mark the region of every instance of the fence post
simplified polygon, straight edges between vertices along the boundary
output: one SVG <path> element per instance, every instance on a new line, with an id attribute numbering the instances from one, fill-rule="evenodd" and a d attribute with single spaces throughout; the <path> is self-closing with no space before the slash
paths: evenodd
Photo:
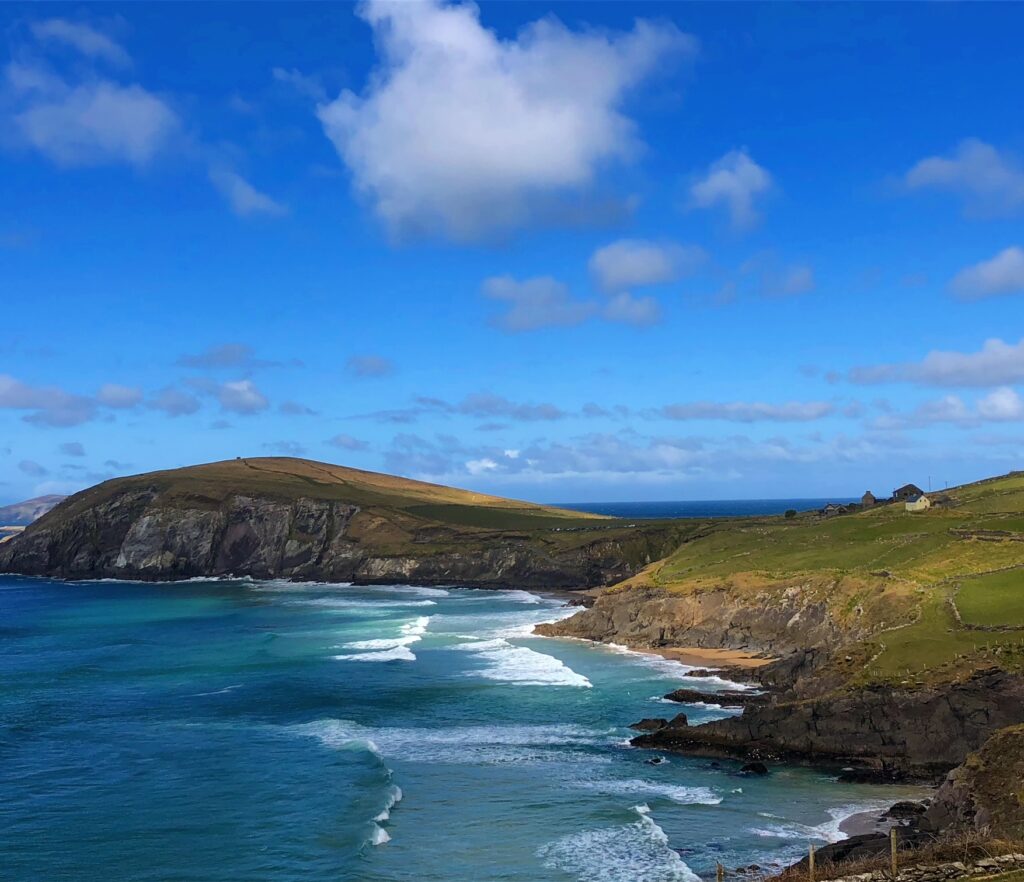
<path id="1" fill-rule="evenodd" d="M 815 848 L 813 844 L 809 844 L 809 882 L 815 882 Z"/>
<path id="2" fill-rule="evenodd" d="M 894 880 L 898 876 L 897 854 L 897 829 L 895 826 L 890 829 L 890 846 L 891 868 L 891 873 Z"/>

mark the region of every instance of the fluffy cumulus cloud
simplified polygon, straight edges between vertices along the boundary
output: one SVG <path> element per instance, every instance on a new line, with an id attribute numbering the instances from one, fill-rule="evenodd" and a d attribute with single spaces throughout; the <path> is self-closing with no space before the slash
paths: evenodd
<path id="1" fill-rule="evenodd" d="M 84 445 L 80 442 L 66 442 L 59 445 L 59 452 L 65 456 L 80 457 L 85 457 L 85 450 Z"/>
<path id="2" fill-rule="evenodd" d="M 232 169 L 214 166 L 209 171 L 209 179 L 217 191 L 221 194 L 235 214 L 241 217 L 263 216 L 278 217 L 288 213 L 287 207 L 257 189 L 248 181 Z"/>
<path id="3" fill-rule="evenodd" d="M 659 302 L 651 296 L 638 297 L 628 292 L 622 292 L 609 299 L 600 312 L 601 316 L 608 321 L 637 326 L 649 326 L 659 323 L 662 318 L 662 311 Z"/>
<path id="4" fill-rule="evenodd" d="M 1024 169 L 1013 157 L 978 139 L 972 138 L 961 142 L 949 156 L 929 156 L 915 164 L 905 175 L 904 184 L 912 190 L 930 189 L 946 191 L 962 197 L 967 214 L 977 216 L 1007 216 L 1024 209 Z"/>
<path id="5" fill-rule="evenodd" d="M 387 358 L 377 355 L 368 354 L 352 356 L 346 362 L 346 369 L 349 374 L 361 378 L 378 378 L 388 376 L 394 373 L 394 364 Z"/>
<path id="6" fill-rule="evenodd" d="M 622 239 L 596 250 L 589 260 L 588 267 L 597 287 L 610 294 L 629 290 L 638 287 L 671 282 L 697 268 L 706 258 L 706 253 L 699 246 L 689 246 L 668 242 L 657 242 L 634 239 Z"/>
<path id="7" fill-rule="evenodd" d="M 6 124 L 12 137 L 20 145 L 37 151 L 59 166 L 68 167 L 126 163 L 137 166 L 145 166 L 179 134 L 181 126 L 178 116 L 164 99 L 133 83 L 126 84 L 98 75 L 91 75 L 79 81 L 66 79 L 41 63 L 26 63 L 14 61 L 5 68 L 2 88 L 4 103 L 9 109 Z"/>
<path id="8" fill-rule="evenodd" d="M 1003 295 L 1024 293 L 1024 249 L 1013 245 L 1003 250 L 991 258 L 960 271 L 950 283 L 950 289 L 958 298 L 971 300 Z"/>
<path id="9" fill-rule="evenodd" d="M 544 276 L 518 280 L 510 276 L 498 276 L 483 281 L 482 292 L 486 298 L 507 304 L 506 309 L 492 318 L 492 323 L 503 330 L 514 333 L 557 327 L 574 327 L 596 317 L 609 322 L 640 326 L 656 324 L 663 318 L 660 304 L 652 297 L 638 297 L 627 291 L 621 291 L 605 299 L 576 299 L 567 285 L 549 276 Z"/>
<path id="10" fill-rule="evenodd" d="M 856 367 L 850 371 L 848 377 L 852 382 L 863 384 L 906 382 L 933 386 L 988 387 L 1008 385 L 1024 381 L 1024 339 L 1015 344 L 1007 343 L 997 337 L 985 341 L 978 352 L 932 351 L 919 362 L 894 363 Z"/>
<path id="11" fill-rule="evenodd" d="M 570 292 L 568 286 L 549 276 L 536 277 L 520 281 L 510 276 L 488 278 L 483 284 L 484 297 L 507 304 L 509 308 L 493 320 L 498 327 L 511 332 L 530 331 L 548 327 L 569 327 L 579 325 L 596 313 L 595 303 L 575 299 Z"/>
<path id="12" fill-rule="evenodd" d="M 756 225 L 760 219 L 756 203 L 773 188 L 773 179 L 769 172 L 754 161 L 745 150 L 732 150 L 717 160 L 702 174 L 695 179 L 689 188 L 689 205 L 696 208 L 721 208 L 726 211 L 733 227 L 738 230 L 748 229 Z"/>
<path id="13" fill-rule="evenodd" d="M 551 16 L 526 26 L 515 39 L 503 40 L 481 24 L 479 8 L 472 3 L 450 4 L 434 0 L 399 3 L 371 0 L 359 7 L 359 15 L 373 28 L 380 63 L 360 96 L 348 90 L 317 108 L 324 130 L 351 171 L 354 183 L 395 235 L 440 232 L 458 239 L 473 239 L 522 225 L 550 212 L 560 197 L 586 191 L 605 164 L 631 159 L 641 147 L 635 126 L 622 109 L 627 94 L 653 73 L 695 53 L 695 41 L 672 26 L 638 20 L 630 32 L 571 31 Z"/>
<path id="14" fill-rule="evenodd" d="M 876 429 L 902 429 L 926 426 L 938 423 L 946 423 L 966 428 L 975 428 L 986 423 L 1000 423 L 1024 421 L 1024 398 L 1012 387 L 999 387 L 980 397 L 975 402 L 966 401 L 959 395 L 948 394 L 936 399 L 923 402 L 905 414 L 894 412 L 887 408 L 885 413 L 869 425 Z"/>
<path id="15" fill-rule="evenodd" d="M 48 475 L 48 470 L 43 466 L 37 462 L 32 460 L 23 460 L 19 462 L 18 467 L 21 472 L 31 477 L 42 477 Z"/>
<path id="16" fill-rule="evenodd" d="M 835 406 L 828 402 L 815 401 L 807 402 L 789 402 L 778 404 L 759 402 L 716 402 L 702 401 L 690 403 L 667 405 L 660 410 L 660 415 L 671 420 L 718 420 L 747 423 L 765 421 L 788 422 L 807 422 L 821 419 L 835 413 Z"/>
<path id="17" fill-rule="evenodd" d="M 224 411 L 245 415 L 251 415 L 265 410 L 268 406 L 268 400 L 252 381 L 247 380 L 229 381 L 221 384 L 216 388 L 215 395 L 221 407 Z"/>

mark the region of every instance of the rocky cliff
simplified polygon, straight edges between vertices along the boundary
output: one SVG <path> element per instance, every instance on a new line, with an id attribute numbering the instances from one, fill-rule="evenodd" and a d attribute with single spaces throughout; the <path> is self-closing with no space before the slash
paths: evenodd
<path id="1" fill-rule="evenodd" d="M 206 467 L 115 481 L 72 497 L 0 548 L 0 571 L 74 579 L 105 578 L 160 580 L 223 575 L 363 582 L 463 583 L 525 587 L 576 587 L 606 585 L 629 576 L 678 543 L 678 529 L 668 524 L 631 530 L 614 521 L 572 519 L 551 509 L 502 506 L 490 498 L 443 497 L 414 482 L 384 488 L 347 469 L 336 482 L 320 475 L 309 480 L 305 470 L 289 461 L 271 460 L 276 469 L 268 479 L 264 461 L 248 460 L 245 465 L 217 464 L 219 471 L 205 472 Z M 473 518 L 494 526 L 465 524 Z M 249 474 L 253 462 L 259 464 L 255 478 Z M 502 527 L 503 519 L 517 528 Z"/>
<path id="2" fill-rule="evenodd" d="M 697 755 L 724 756 L 746 759 L 795 759 L 875 770 L 880 778 L 910 778 L 934 779 L 961 762 L 968 753 L 979 748 L 996 729 L 1020 722 L 1024 714 L 1024 678 L 996 669 L 977 673 L 963 681 L 932 688 L 913 689 L 878 685 L 855 690 L 845 690 L 820 698 L 777 702 L 764 706 L 748 706 L 740 716 L 692 727 L 672 724 L 633 740 L 639 746 L 675 750 Z"/>
<path id="3" fill-rule="evenodd" d="M 1018 725 L 996 731 L 976 752 L 969 755 L 962 765 L 951 771 L 933 799 L 924 818 L 923 827 L 935 831 L 946 830 L 971 831 L 1002 838 L 1017 840 L 1024 839 L 1024 726 Z"/>

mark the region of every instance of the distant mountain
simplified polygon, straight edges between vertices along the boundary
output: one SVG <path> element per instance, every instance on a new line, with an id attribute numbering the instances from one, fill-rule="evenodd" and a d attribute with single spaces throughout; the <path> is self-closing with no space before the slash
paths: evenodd
<path id="1" fill-rule="evenodd" d="M 67 497 L 61 495 L 46 495 L 0 507 L 0 526 L 11 526 L 28 525 L 48 512 Z"/>

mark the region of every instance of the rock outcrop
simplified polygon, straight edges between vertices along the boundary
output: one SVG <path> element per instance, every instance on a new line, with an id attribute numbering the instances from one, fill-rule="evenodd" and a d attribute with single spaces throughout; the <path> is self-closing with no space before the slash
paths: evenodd
<path id="1" fill-rule="evenodd" d="M 850 765 L 872 770 L 879 779 L 898 780 L 911 778 L 932 780 L 954 768 L 970 751 L 977 750 L 994 731 L 1024 720 L 1024 677 L 996 669 L 979 672 L 964 681 L 933 688 L 912 689 L 878 685 L 856 690 L 845 690 L 825 697 L 745 707 L 743 715 L 686 728 L 668 726 L 633 739 L 635 745 L 690 754 L 748 760 L 789 759 L 841 766 Z"/>
<path id="2" fill-rule="evenodd" d="M 988 738 L 979 750 L 969 755 L 962 764 L 949 773 L 924 815 L 922 828 L 935 831 L 964 830 L 1014 840 L 1024 839 L 1024 724 L 998 730 Z"/>

